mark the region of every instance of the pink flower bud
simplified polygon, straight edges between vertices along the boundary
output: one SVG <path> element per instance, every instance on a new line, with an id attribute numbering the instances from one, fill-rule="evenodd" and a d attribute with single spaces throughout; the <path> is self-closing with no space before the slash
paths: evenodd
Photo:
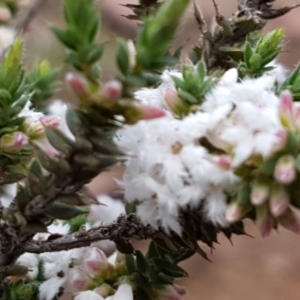
<path id="1" fill-rule="evenodd" d="M 292 110 L 293 106 L 293 99 L 292 94 L 288 91 L 283 91 L 280 96 L 280 104 L 279 108 L 280 118 L 283 125 L 289 129 L 292 129 L 293 127 L 293 114 Z"/>
<path id="2" fill-rule="evenodd" d="M 296 177 L 295 160 L 293 156 L 289 155 L 283 155 L 285 156 L 281 156 L 278 160 L 275 168 L 274 177 L 278 183 L 284 184 L 288 184 L 292 183 L 295 179 Z"/>
<path id="3" fill-rule="evenodd" d="M 141 118 L 139 118 L 143 120 L 147 120 L 163 117 L 166 115 L 166 112 L 163 110 L 162 109 L 150 106 L 145 105 L 140 107 L 141 111 Z"/>
<path id="4" fill-rule="evenodd" d="M 280 95 L 280 112 L 284 114 L 285 115 L 290 115 L 292 114 L 293 102 L 293 97 L 290 91 L 286 90 L 287 91 L 283 91 Z"/>
<path id="5" fill-rule="evenodd" d="M 59 127 L 61 118 L 53 116 L 42 116 L 40 120 L 41 124 L 45 127 L 53 128 L 54 129 Z"/>
<path id="6" fill-rule="evenodd" d="M 158 294 L 156 298 L 154 299 L 165 300 L 181 300 L 183 295 L 185 295 L 185 293 L 183 294 L 182 295 L 183 291 L 182 289 L 179 289 L 179 292 L 178 290 L 175 286 L 167 285 L 169 286 L 165 286 L 163 289 L 158 291 Z"/>
<path id="7" fill-rule="evenodd" d="M 226 214 L 226 219 L 229 223 L 233 223 L 239 221 L 242 217 L 243 211 L 241 205 L 240 205 L 236 202 L 232 202 L 227 209 Z"/>
<path id="8" fill-rule="evenodd" d="M 106 297 L 112 294 L 113 294 L 114 290 L 113 289 L 110 285 L 106 284 L 102 284 L 101 286 L 93 290 L 95 292 L 99 295 L 103 297 Z"/>
<path id="9" fill-rule="evenodd" d="M 290 209 L 288 209 L 281 217 L 280 215 L 279 222 L 280 224 L 287 229 L 292 231 L 298 234 L 300 234 L 300 221 L 296 214 Z"/>
<path id="10" fill-rule="evenodd" d="M 258 206 L 263 204 L 267 199 L 270 193 L 270 186 L 267 182 L 261 181 L 255 181 L 253 184 L 251 191 L 250 199 L 252 204 Z"/>
<path id="11" fill-rule="evenodd" d="M 163 92 L 163 96 L 166 103 L 169 108 L 173 111 L 177 108 L 176 107 L 180 102 L 180 100 L 177 93 L 173 90 L 169 88 L 168 88 Z"/>
<path id="12" fill-rule="evenodd" d="M 88 272 L 93 273 L 97 273 L 102 270 L 106 268 L 108 265 L 107 257 L 101 249 L 94 247 L 90 247 L 92 248 L 89 248 L 85 256 L 84 261 L 84 266 L 87 270 Z"/>
<path id="13" fill-rule="evenodd" d="M 0 21 L 3 22 L 7 22 L 11 20 L 12 16 L 12 15 L 9 9 L 5 7 L 1 7 L 0 10 Z"/>
<path id="14" fill-rule="evenodd" d="M 80 291 L 84 290 L 85 286 L 88 284 L 89 280 L 89 279 L 82 271 L 77 268 L 72 268 L 74 269 L 70 269 L 68 276 L 68 280 L 73 288 L 75 288 L 76 291 Z"/>
<path id="15" fill-rule="evenodd" d="M 86 96 L 88 94 L 87 92 L 86 85 L 84 79 L 79 76 L 72 73 L 68 73 L 66 76 L 66 81 L 69 85 L 75 94 L 80 97 L 82 96 Z"/>
<path id="16" fill-rule="evenodd" d="M 45 134 L 45 130 L 43 125 L 42 124 L 39 120 L 35 120 L 33 121 L 29 119 L 27 119 L 26 122 L 26 132 L 28 136 L 31 140 L 37 139 L 41 137 Z"/>
<path id="17" fill-rule="evenodd" d="M 298 102 L 294 102 L 293 105 L 293 115 L 294 123 L 295 125 L 297 130 L 299 131 L 300 129 L 300 103 Z"/>
<path id="18" fill-rule="evenodd" d="M 271 194 L 270 197 L 270 210 L 272 214 L 274 217 L 278 217 L 282 215 L 287 209 L 289 204 L 289 196 L 285 189 L 281 186 L 276 184 L 274 184 L 272 188 Z"/>
<path id="19" fill-rule="evenodd" d="M 272 217 L 269 213 L 267 205 L 266 204 L 256 208 L 256 221 L 262 237 L 265 238 L 269 236 L 274 226 L 274 221 Z"/>
<path id="20" fill-rule="evenodd" d="M 276 150 L 279 150 L 285 147 L 287 140 L 287 132 L 286 130 L 282 128 L 283 129 L 278 130 L 276 134 L 277 139 L 277 143 Z"/>
<path id="21" fill-rule="evenodd" d="M 104 94 L 107 99 L 111 101 L 114 101 L 120 98 L 122 91 L 122 85 L 119 81 L 115 80 L 113 80 L 104 84 L 103 88 Z"/>
<path id="22" fill-rule="evenodd" d="M 24 133 L 20 132 L 12 132 L 14 133 L 9 133 L 2 136 L 0 142 L 0 143 L 2 150 L 7 151 L 17 151 L 21 150 L 24 146 L 28 144 L 28 138 Z"/>
<path id="23" fill-rule="evenodd" d="M 225 169 L 229 169 L 231 166 L 232 161 L 230 157 L 231 156 L 225 155 L 217 155 L 219 156 L 214 156 L 213 158 L 213 162 L 217 164 L 220 167 Z"/>

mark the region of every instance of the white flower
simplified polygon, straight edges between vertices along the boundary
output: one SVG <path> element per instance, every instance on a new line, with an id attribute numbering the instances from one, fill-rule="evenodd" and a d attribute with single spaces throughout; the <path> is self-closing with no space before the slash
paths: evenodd
<path id="1" fill-rule="evenodd" d="M 132 289 L 130 285 L 126 283 L 124 283 L 119 286 L 117 291 L 113 297 L 112 299 L 115 300 L 133 300 L 133 294 Z"/>
<path id="2" fill-rule="evenodd" d="M 19 257 L 16 263 L 23 266 L 27 267 L 29 270 L 27 274 L 26 275 L 28 278 L 32 280 L 35 279 L 38 274 L 38 266 L 39 262 L 38 257 L 36 254 L 29 253 L 25 253 Z"/>
<path id="3" fill-rule="evenodd" d="M 91 291 L 85 291 L 77 293 L 74 299 L 75 300 L 104 300 L 104 298 L 96 293 L 97 292 Z"/>
<path id="4" fill-rule="evenodd" d="M 108 196 L 104 195 L 101 195 L 97 197 L 99 203 L 97 206 L 96 204 L 90 205 L 90 212 L 88 218 L 90 220 L 94 221 L 111 222 L 115 221 L 120 215 L 124 215 L 126 214 L 124 205 L 120 200 L 114 199 Z"/>
<path id="5" fill-rule="evenodd" d="M 66 120 L 66 115 L 68 107 L 67 104 L 60 100 L 55 100 L 54 103 L 53 101 L 49 107 L 49 109 L 50 115 L 55 116 L 60 118 L 60 125 L 59 127 L 64 134 L 66 134 L 66 136 L 72 140 L 76 139 L 68 127 Z"/>
<path id="6" fill-rule="evenodd" d="M 52 300 L 57 294 L 65 281 L 65 279 L 63 276 L 62 278 L 57 276 L 49 279 L 42 283 L 39 287 L 39 300 Z"/>

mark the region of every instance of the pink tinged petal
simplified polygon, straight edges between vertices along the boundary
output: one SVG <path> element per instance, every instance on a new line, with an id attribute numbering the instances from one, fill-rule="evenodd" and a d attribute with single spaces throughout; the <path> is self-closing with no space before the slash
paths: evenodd
<path id="1" fill-rule="evenodd" d="M 180 102 L 180 100 L 177 93 L 173 90 L 169 88 L 167 88 L 164 92 L 164 99 L 166 103 L 171 110 L 174 110 L 176 107 Z"/>
<path id="2" fill-rule="evenodd" d="M 42 116 L 40 120 L 41 124 L 45 127 L 54 128 L 54 129 L 59 127 L 60 125 L 61 118 L 60 117 L 52 116 Z"/>
<path id="3" fill-rule="evenodd" d="M 141 114 L 141 118 L 140 119 L 144 120 L 148 120 L 162 117 L 166 116 L 166 111 L 163 110 L 155 107 L 144 105 L 146 106 L 141 106 L 140 110 Z"/>
<path id="4" fill-rule="evenodd" d="M 288 91 L 283 91 L 280 96 L 280 102 L 279 111 L 282 124 L 286 127 L 290 129 L 293 127 L 293 114 L 292 110 L 293 106 L 293 99 L 292 94 Z"/>
<path id="5" fill-rule="evenodd" d="M 274 177 L 278 183 L 284 184 L 288 184 L 292 183 L 295 179 L 296 177 L 295 160 L 293 156 L 289 155 L 285 155 L 281 157 L 280 157 L 277 163 L 275 168 Z"/>
<path id="6" fill-rule="evenodd" d="M 289 196 L 286 190 L 282 186 L 275 184 L 274 185 L 272 188 L 271 194 L 270 197 L 270 210 L 272 214 L 274 217 L 278 217 L 282 215 L 287 209 L 289 204 Z"/>
<path id="7" fill-rule="evenodd" d="M 96 273 L 106 268 L 108 265 L 107 257 L 101 249 L 95 247 L 91 247 L 88 251 L 84 259 L 84 264 L 86 268 L 89 272 Z"/>
<path id="8" fill-rule="evenodd" d="M 242 208 L 239 204 L 235 202 L 235 203 L 230 204 L 226 212 L 226 219 L 229 223 L 233 223 L 239 221 L 242 217 L 243 213 L 243 209 Z"/>
<path id="9" fill-rule="evenodd" d="M 1 148 L 5 151 L 16 151 L 21 150 L 24 146 L 28 144 L 28 138 L 24 133 L 20 132 L 16 132 L 12 133 L 6 134 L 1 137 L 0 144 Z"/>
<path id="10" fill-rule="evenodd" d="M 231 166 L 232 161 L 230 157 L 231 156 L 225 155 L 220 155 L 218 156 L 214 156 L 213 158 L 213 162 L 217 164 L 220 167 L 225 169 L 229 169 Z"/>
<path id="11" fill-rule="evenodd" d="M 68 275 L 68 279 L 72 286 L 74 288 L 78 291 L 80 291 L 84 290 L 85 287 L 89 281 L 88 277 L 80 270 L 77 268 L 73 268 L 75 269 L 71 269 Z"/>
<path id="12" fill-rule="evenodd" d="M 10 19 L 11 21 L 12 15 L 9 9 L 5 7 L 1 7 L 0 10 L 0 21 L 3 22 L 8 22 Z"/>
<path id="13" fill-rule="evenodd" d="M 300 234 L 300 221 L 297 215 L 290 209 L 288 209 L 281 217 L 280 215 L 279 222 L 280 224 L 287 229 L 292 231 L 298 234 Z"/>
<path id="14" fill-rule="evenodd" d="M 87 92 L 86 85 L 86 84 L 83 78 L 78 75 L 72 73 L 68 73 L 66 76 L 66 81 L 69 85 L 73 92 L 78 96 L 84 96 L 88 94 Z"/>
<path id="15" fill-rule="evenodd" d="M 287 131 L 284 129 L 280 129 L 276 132 L 275 136 L 276 134 L 277 140 L 277 146 L 278 150 L 284 148 L 287 142 Z"/>
<path id="16" fill-rule="evenodd" d="M 256 208 L 256 221 L 260 232 L 262 237 L 265 238 L 269 236 L 270 236 L 271 233 L 273 228 L 274 228 L 274 221 L 272 217 L 269 213 L 267 205 L 263 205 Z"/>
<path id="17" fill-rule="evenodd" d="M 267 199 L 270 193 L 270 185 L 267 183 L 263 181 L 255 181 L 253 184 L 251 191 L 250 199 L 252 204 L 257 206 L 261 205 L 266 202 Z"/>
<path id="18" fill-rule="evenodd" d="M 113 298 L 115 300 L 134 300 L 133 296 L 133 292 L 131 286 L 129 284 L 125 283 L 124 283 L 120 285 Z"/>
<path id="19" fill-rule="evenodd" d="M 119 81 L 115 80 L 114 80 L 107 82 L 103 85 L 103 89 L 105 97 L 109 100 L 112 101 L 119 99 L 122 93 L 122 85 Z"/>
<path id="20" fill-rule="evenodd" d="M 298 102 L 294 102 L 293 105 L 293 117 L 296 128 L 299 132 L 300 129 L 300 103 Z"/>

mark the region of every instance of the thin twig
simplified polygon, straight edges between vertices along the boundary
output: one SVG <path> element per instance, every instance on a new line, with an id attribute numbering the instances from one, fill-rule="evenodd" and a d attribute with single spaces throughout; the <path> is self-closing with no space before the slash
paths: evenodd
<path id="1" fill-rule="evenodd" d="M 17 24 L 16 28 L 19 35 L 23 34 L 28 28 L 30 24 L 33 20 L 38 14 L 42 7 L 46 4 L 47 0 L 36 0 L 34 4 L 32 5 L 23 19 Z"/>
<path id="2" fill-rule="evenodd" d="M 91 243 L 103 240 L 109 240 L 113 241 L 134 239 L 137 240 L 147 239 L 153 237 L 155 231 L 148 226 L 144 226 L 134 214 L 119 217 L 116 222 L 103 226 L 96 227 L 89 230 L 83 230 L 52 240 L 37 242 L 39 241 L 29 241 L 24 247 L 24 252 L 35 253 L 54 252 L 89 246 Z"/>

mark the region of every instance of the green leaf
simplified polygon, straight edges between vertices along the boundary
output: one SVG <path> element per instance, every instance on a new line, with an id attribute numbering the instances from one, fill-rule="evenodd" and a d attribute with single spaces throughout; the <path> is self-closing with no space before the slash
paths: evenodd
<path id="1" fill-rule="evenodd" d="M 47 226 L 40 221 L 36 220 L 34 221 L 28 222 L 26 226 L 25 225 L 25 230 L 30 232 L 33 233 L 40 233 L 40 232 L 44 233 L 48 232 L 47 227 Z"/>
<path id="2" fill-rule="evenodd" d="M 298 139 L 295 133 L 291 132 L 288 132 L 287 138 L 286 149 L 287 153 L 291 154 L 292 155 L 297 155 L 297 154 L 299 150 L 299 144 Z"/>
<path id="3" fill-rule="evenodd" d="M 123 40 L 119 40 L 118 44 L 117 57 L 117 63 L 118 67 L 123 74 L 126 75 L 129 73 L 129 51 L 126 42 Z"/>
<path id="4" fill-rule="evenodd" d="M 68 223 L 70 227 L 70 231 L 73 232 L 71 233 L 79 231 L 82 226 L 86 224 L 87 220 L 87 215 L 85 214 L 81 214 L 77 216 L 66 221 L 67 225 Z"/>
<path id="5" fill-rule="evenodd" d="M 135 251 L 137 267 L 141 272 L 146 272 L 147 266 L 147 261 L 142 252 L 138 250 L 136 251 Z"/>
<path id="6" fill-rule="evenodd" d="M 17 194 L 15 200 L 17 206 L 20 211 L 23 211 L 28 203 L 31 201 L 31 197 L 28 191 L 23 185 L 19 184 L 18 185 L 17 190 Z"/>
<path id="7" fill-rule="evenodd" d="M 136 271 L 135 262 L 134 255 L 132 254 L 126 254 L 125 256 L 126 266 L 128 273 L 131 274 L 135 272 Z"/>
<path id="8" fill-rule="evenodd" d="M 1 66 L 0 71 L 0 88 L 5 89 L 12 93 L 14 93 L 19 87 L 21 83 L 23 76 L 23 72 L 21 68 L 21 64 L 23 48 L 23 42 L 21 38 L 17 38 L 14 43 L 10 49 Z"/>
<path id="9" fill-rule="evenodd" d="M 250 43 L 247 41 L 245 45 L 244 56 L 244 60 L 246 64 L 246 65 L 249 69 L 251 65 L 250 63 L 250 60 L 253 54 L 253 51 Z"/>
<path id="10" fill-rule="evenodd" d="M 119 240 L 117 241 L 115 241 L 117 250 L 121 253 L 126 254 L 132 254 L 134 251 L 134 249 L 132 245 L 129 241 Z"/>
<path id="11" fill-rule="evenodd" d="M 45 212 L 46 215 L 53 218 L 63 220 L 67 220 L 75 217 L 81 214 L 86 213 L 84 211 L 75 206 L 59 203 L 55 203 L 51 205 L 50 205 L 48 209 Z"/>

